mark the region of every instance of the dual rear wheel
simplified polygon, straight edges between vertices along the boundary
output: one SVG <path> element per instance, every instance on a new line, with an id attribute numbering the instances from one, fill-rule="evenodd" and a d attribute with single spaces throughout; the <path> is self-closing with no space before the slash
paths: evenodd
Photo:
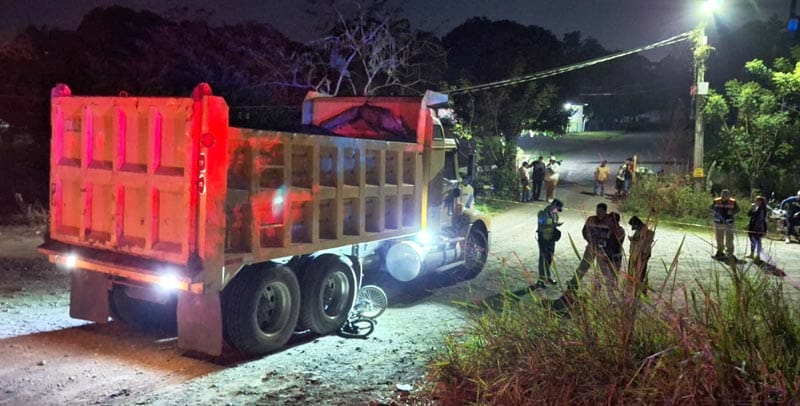
<path id="1" fill-rule="evenodd" d="M 250 354 L 259 355 L 277 351 L 287 343 L 299 322 L 302 327 L 318 334 L 329 334 L 338 330 L 345 322 L 355 297 L 356 279 L 352 267 L 337 256 L 328 255 L 317 258 L 308 263 L 301 273 L 302 288 L 294 272 L 289 267 L 280 265 L 268 265 L 243 269 L 226 288 L 222 295 L 223 327 L 226 338 L 233 347 Z"/>

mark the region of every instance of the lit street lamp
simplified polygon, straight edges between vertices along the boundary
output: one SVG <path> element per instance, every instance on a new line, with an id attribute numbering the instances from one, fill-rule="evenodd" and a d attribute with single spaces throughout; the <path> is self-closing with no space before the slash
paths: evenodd
<path id="1" fill-rule="evenodd" d="M 695 185 L 698 190 L 702 187 L 702 183 L 704 176 L 704 164 L 703 160 L 704 156 L 704 133 L 703 110 L 705 102 L 705 97 L 708 93 L 709 84 L 704 79 L 706 67 L 706 62 L 708 55 L 712 49 L 708 44 L 707 38 L 705 34 L 705 18 L 710 15 L 721 5 L 721 0 L 705 0 L 703 3 L 704 17 L 695 32 L 693 52 L 694 56 L 695 74 L 695 83 L 692 90 L 695 97 L 695 118 L 694 141 L 693 168 L 693 177 L 696 180 Z"/>

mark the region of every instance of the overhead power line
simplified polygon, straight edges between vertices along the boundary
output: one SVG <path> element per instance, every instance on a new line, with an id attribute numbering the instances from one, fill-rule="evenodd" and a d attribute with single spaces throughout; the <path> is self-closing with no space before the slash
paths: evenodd
<path id="1" fill-rule="evenodd" d="M 584 68 L 616 59 L 633 54 L 690 40 L 692 32 L 690 31 L 666 39 L 658 42 L 627 51 L 620 52 L 574 64 L 568 65 L 513 78 L 477 85 L 460 88 L 445 92 L 451 95 L 470 92 L 474 92 L 515 85 L 558 75 Z"/>

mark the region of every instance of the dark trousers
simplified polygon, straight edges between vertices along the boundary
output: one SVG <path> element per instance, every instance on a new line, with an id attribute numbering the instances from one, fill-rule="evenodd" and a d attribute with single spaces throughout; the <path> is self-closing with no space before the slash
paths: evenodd
<path id="1" fill-rule="evenodd" d="M 532 196 L 533 200 L 540 200 L 541 190 L 542 192 L 542 186 L 543 180 L 533 180 L 532 185 Z"/>
<path id="2" fill-rule="evenodd" d="M 791 236 L 792 232 L 797 224 L 800 223 L 800 216 L 797 216 L 791 215 L 787 217 L 787 226 L 786 228 L 785 235 L 787 238 Z"/>
<path id="3" fill-rule="evenodd" d="M 539 280 L 547 280 L 552 279 L 551 269 L 555 248 L 555 241 L 548 241 L 543 239 L 539 236 L 538 244 L 539 250 L 539 262 L 538 264 Z"/>

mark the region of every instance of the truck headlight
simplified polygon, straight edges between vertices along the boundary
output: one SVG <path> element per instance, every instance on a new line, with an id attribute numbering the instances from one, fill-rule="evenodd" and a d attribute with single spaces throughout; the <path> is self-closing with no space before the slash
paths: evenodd
<path id="1" fill-rule="evenodd" d="M 427 231 L 423 231 L 419 233 L 418 233 L 415 238 L 417 242 L 418 242 L 423 245 L 428 245 L 432 243 L 433 241 L 433 236 L 429 233 Z"/>

